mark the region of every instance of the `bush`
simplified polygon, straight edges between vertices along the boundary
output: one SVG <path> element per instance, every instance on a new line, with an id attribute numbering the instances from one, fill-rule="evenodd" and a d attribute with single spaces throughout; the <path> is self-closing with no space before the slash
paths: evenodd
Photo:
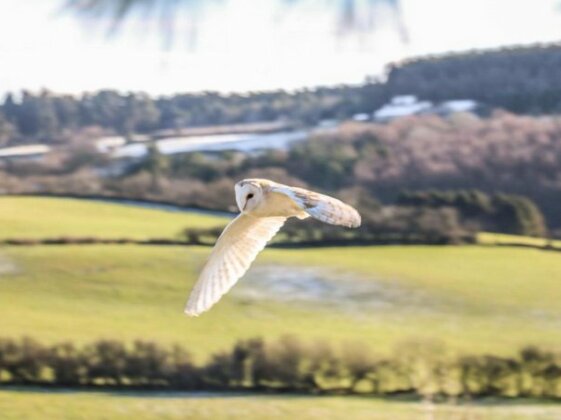
<path id="1" fill-rule="evenodd" d="M 52 346 L 49 352 L 49 365 L 53 371 L 55 383 L 65 386 L 74 386 L 82 384 L 85 382 L 87 372 L 86 361 L 83 353 L 79 350 L 71 343 L 63 343 Z"/>
<path id="2" fill-rule="evenodd" d="M 449 191 L 430 191 L 402 192 L 397 199 L 397 203 L 402 206 L 418 208 L 453 208 L 457 210 L 462 219 L 462 225 L 473 226 L 480 230 L 487 230 L 502 233 L 542 237 L 546 235 L 546 228 L 543 215 L 537 206 L 528 198 L 516 195 L 500 194 L 489 195 L 477 190 L 451 190 Z"/>
<path id="3" fill-rule="evenodd" d="M 33 339 L 25 337 L 18 341 L 7 339 L 0 339 L 0 373 L 6 372 L 7 376 L 11 382 L 20 384 L 41 382 L 42 378 L 42 370 L 48 366 L 48 353 L 46 349 Z"/>

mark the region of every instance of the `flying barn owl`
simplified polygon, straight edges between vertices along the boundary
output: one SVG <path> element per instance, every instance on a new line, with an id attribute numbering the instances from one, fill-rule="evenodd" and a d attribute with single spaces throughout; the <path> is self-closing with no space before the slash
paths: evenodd
<path id="1" fill-rule="evenodd" d="M 293 217 L 304 219 L 310 216 L 326 223 L 355 228 L 360 226 L 361 218 L 358 212 L 352 207 L 334 198 L 304 189 L 288 186 L 264 179 L 245 179 L 235 184 L 235 196 L 237 205 L 241 213 L 231 222 L 226 227 L 218 239 L 192 291 L 185 308 L 185 313 L 190 316 L 197 316 L 211 307 L 227 292 L 247 270 L 257 255 L 279 230 L 288 218 Z"/>

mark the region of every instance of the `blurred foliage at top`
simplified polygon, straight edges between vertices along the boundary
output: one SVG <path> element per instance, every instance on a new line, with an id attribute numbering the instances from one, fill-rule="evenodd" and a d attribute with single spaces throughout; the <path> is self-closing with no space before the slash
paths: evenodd
<path id="1" fill-rule="evenodd" d="M 199 20 L 203 17 L 197 13 L 211 4 L 218 4 L 227 2 L 229 0 L 67 0 L 63 8 L 84 18 L 103 19 L 110 19 L 109 29 L 110 33 L 119 29 L 132 15 L 139 14 L 145 17 L 155 18 L 159 19 L 162 35 L 166 37 L 168 41 L 173 38 L 176 18 L 180 13 L 192 20 Z M 333 11 L 334 17 L 334 23 L 339 29 L 339 34 L 356 31 L 364 32 L 374 29 L 383 20 L 390 21 L 403 40 L 407 39 L 406 29 L 400 17 L 399 0 L 322 0 L 317 4 L 322 4 L 328 10 Z M 271 7 L 286 8 L 295 8 L 301 6 L 306 0 L 271 0 Z"/>

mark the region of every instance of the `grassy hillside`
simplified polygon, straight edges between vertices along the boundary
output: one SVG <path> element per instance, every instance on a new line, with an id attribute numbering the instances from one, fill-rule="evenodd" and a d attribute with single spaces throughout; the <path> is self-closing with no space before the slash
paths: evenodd
<path id="1" fill-rule="evenodd" d="M 235 395 L 213 396 L 202 394 L 104 393 L 17 391 L 0 391 L 0 411 L 4 420 L 13 420 L 27 418 L 50 420 L 86 418 L 91 419 L 134 419 L 141 420 L 158 418 L 173 419 L 221 419 L 225 418 L 262 419 L 284 419 L 288 418 L 307 419 L 338 419 L 401 420 L 426 419 L 461 420 L 465 419 L 492 420 L 552 419 L 561 417 L 561 407 L 553 404 L 537 405 L 529 401 L 514 405 L 498 402 L 479 405 L 439 405 L 435 406 L 416 402 L 391 402 L 369 398 L 344 397 L 256 396 Z"/>
<path id="2" fill-rule="evenodd" d="M 443 341 L 454 350 L 509 353 L 524 344 L 561 345 L 561 330 L 557 327 L 561 317 L 558 303 L 561 299 L 561 260 L 558 253 L 531 249 L 481 246 L 448 247 L 426 246 L 357 247 L 293 250 L 270 249 L 262 254 L 244 279 L 210 312 L 197 319 L 187 318 L 182 313 L 184 302 L 210 249 L 202 247 L 100 246 L 3 247 L 0 251 L 0 319 L 11 320 L 3 325 L 2 335 L 11 336 L 29 335 L 48 342 L 67 340 L 86 342 L 99 338 L 152 339 L 168 343 L 181 342 L 200 358 L 228 346 L 238 338 L 256 336 L 274 337 L 293 333 L 309 339 L 325 339 L 336 342 L 360 341 L 381 352 L 389 351 L 404 340 L 415 339 Z M 222 224 L 225 219 L 191 214 L 180 214 L 86 201 L 36 198 L 0 198 L 0 225 L 5 236 L 72 235 L 159 236 L 172 235 L 183 227 Z"/>
<path id="3" fill-rule="evenodd" d="M 116 204 L 74 199 L 34 197 L 0 197 L 0 238 L 35 238 L 61 236 L 96 236 L 108 238 L 128 237 L 137 239 L 150 238 L 175 238 L 184 227 L 212 227 L 225 225 L 227 220 L 220 217 L 198 214 L 175 213 Z"/>

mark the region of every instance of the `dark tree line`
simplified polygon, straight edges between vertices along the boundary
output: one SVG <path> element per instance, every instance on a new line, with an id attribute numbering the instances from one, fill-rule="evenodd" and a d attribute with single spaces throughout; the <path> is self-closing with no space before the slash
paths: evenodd
<path id="1" fill-rule="evenodd" d="M 80 96 L 58 95 L 45 91 L 35 94 L 23 91 L 21 98 L 9 93 L 0 109 L 0 145 L 22 141 L 60 142 L 72 136 L 78 129 L 95 126 L 126 136 L 136 133 L 152 133 L 157 130 L 186 128 L 190 127 L 285 120 L 303 124 L 314 124 L 324 119 L 345 118 L 368 107 L 364 102 L 366 97 L 359 93 L 363 88 L 342 86 L 333 88 L 321 88 L 290 93 L 283 91 L 261 92 L 225 95 L 213 92 L 194 94 L 180 94 L 170 97 L 153 98 L 141 93 L 121 93 L 109 90 Z M 373 85 L 364 88 L 370 91 L 381 90 Z M 384 101 L 381 97 L 373 100 L 377 106 Z"/>
<path id="2" fill-rule="evenodd" d="M 286 336 L 272 342 L 255 339 L 240 340 L 229 350 L 212 355 L 205 364 L 195 364 L 187 350 L 179 346 L 166 347 L 150 341 L 136 341 L 131 346 L 115 340 L 102 340 L 80 347 L 68 342 L 45 346 L 30 338 L 18 340 L 0 338 L 0 385 L 44 385 L 64 387 L 107 387 L 120 389 L 151 388 L 173 390 L 218 390 L 290 392 L 317 394 L 357 394 L 379 396 L 407 394 L 433 400 L 453 400 L 486 397 L 531 397 L 556 399 L 561 397 L 561 353 L 529 346 L 512 356 L 478 355 L 450 356 L 441 345 L 416 342 L 404 342 L 389 356 L 380 356 L 358 344 L 346 344 L 337 351 L 325 342 L 305 343 L 294 337 Z"/>
<path id="3" fill-rule="evenodd" d="M 484 50 L 413 59 L 392 67 L 389 73 L 387 88 L 391 95 L 404 94 L 412 94 L 424 99 L 435 101 L 466 98 L 474 99 L 489 105 L 506 109 L 516 113 L 529 114 L 559 113 L 561 109 L 561 81 L 558 70 L 561 66 L 561 44 L 524 47 L 503 48 L 496 50 Z"/>
<path id="4" fill-rule="evenodd" d="M 402 206 L 437 208 L 453 208 L 458 211 L 464 224 L 473 226 L 477 230 L 500 232 L 530 236 L 544 236 L 546 232 L 543 216 L 537 206 L 528 198 L 515 195 L 499 194 L 489 195 L 477 190 L 465 190 L 463 191 L 431 191 L 403 192 L 398 196 L 397 203 Z"/>

